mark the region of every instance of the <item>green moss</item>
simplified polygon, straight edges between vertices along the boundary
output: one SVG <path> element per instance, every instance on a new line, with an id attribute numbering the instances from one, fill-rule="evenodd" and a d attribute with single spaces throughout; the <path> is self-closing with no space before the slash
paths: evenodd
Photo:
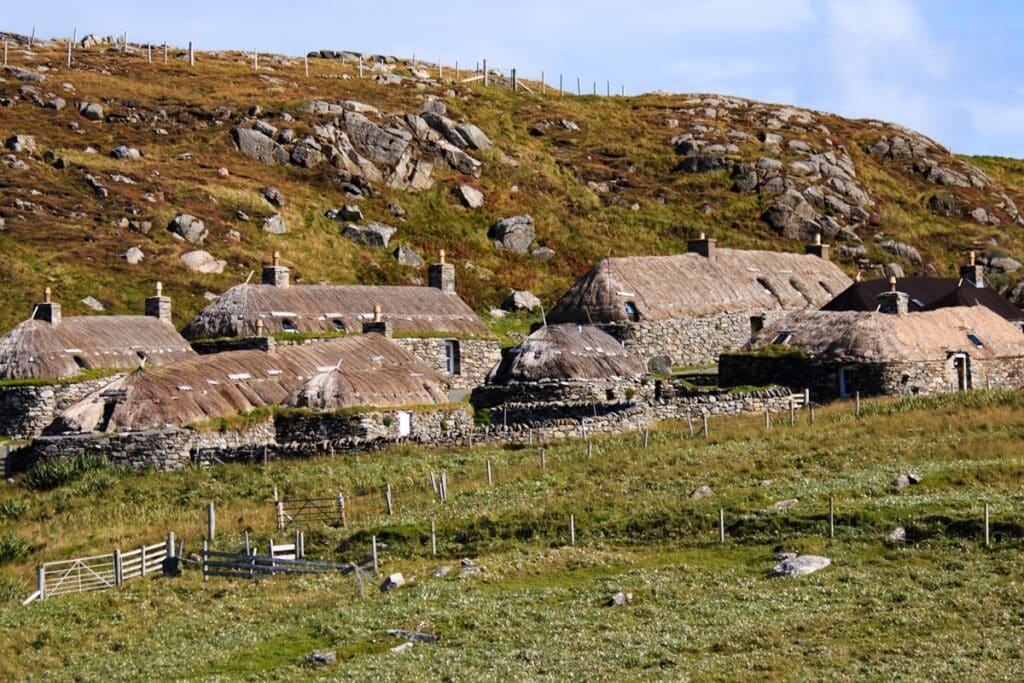
<path id="1" fill-rule="evenodd" d="M 18 379 L 0 380 L 0 387 L 38 386 L 61 385 L 71 385 L 102 378 L 110 377 L 127 371 L 123 369 L 100 368 L 83 370 L 78 374 L 72 377 L 66 378 L 38 378 Z"/>
<path id="2" fill-rule="evenodd" d="M 808 358 L 808 354 L 805 348 L 796 345 L 780 344 L 770 344 L 758 350 L 730 352 L 722 355 L 768 358 L 803 359 Z"/>

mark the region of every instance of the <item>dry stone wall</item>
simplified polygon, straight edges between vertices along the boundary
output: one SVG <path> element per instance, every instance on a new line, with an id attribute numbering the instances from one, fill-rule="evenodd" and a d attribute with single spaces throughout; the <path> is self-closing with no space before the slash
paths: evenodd
<path id="1" fill-rule="evenodd" d="M 468 389 L 483 384 L 487 374 L 501 359 L 501 351 L 499 341 L 490 339 L 451 339 L 458 343 L 460 359 L 460 373 L 456 375 L 447 375 L 446 338 L 432 338 L 402 337 L 393 340 L 450 381 L 452 388 L 459 389 Z"/>
<path id="2" fill-rule="evenodd" d="M 97 379 L 74 383 L 52 384 L 33 386 L 16 386 L 0 387 L 0 435 L 18 439 L 27 439 L 40 435 L 47 426 L 52 423 L 61 412 L 74 403 L 122 376 L 119 374 Z"/>

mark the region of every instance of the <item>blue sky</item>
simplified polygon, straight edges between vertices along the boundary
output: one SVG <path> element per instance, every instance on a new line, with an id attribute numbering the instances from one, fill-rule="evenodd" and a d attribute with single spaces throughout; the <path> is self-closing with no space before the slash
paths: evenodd
<path id="1" fill-rule="evenodd" d="M 460 3 L 404 2 L 333 2 L 306 0 L 233 2 L 181 0 L 173 2 L 22 2 L 7 0 L 1 21 L 3 29 L 49 37 L 91 32 L 103 35 L 128 31 L 130 40 L 196 44 L 199 49 L 231 48 L 300 54 L 313 49 L 330 48 L 403 55 L 466 65 L 486 57 L 492 66 L 517 68 L 524 76 L 537 78 L 543 69 L 550 83 L 561 73 L 571 82 L 624 84 L 627 93 L 655 91 L 723 93 L 829 111 L 848 116 L 879 118 L 915 128 L 960 153 L 1024 156 L 1024 1 L 955 2 L 951 0 L 623 0 L 490 2 L 469 0 Z"/>

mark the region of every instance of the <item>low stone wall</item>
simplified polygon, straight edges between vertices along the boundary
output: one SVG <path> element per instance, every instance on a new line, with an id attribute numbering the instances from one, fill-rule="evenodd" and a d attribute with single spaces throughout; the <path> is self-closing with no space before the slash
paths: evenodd
<path id="1" fill-rule="evenodd" d="M 512 382 L 500 385 L 484 385 L 472 390 L 471 403 L 477 408 L 493 408 L 512 403 L 542 404 L 548 402 L 576 402 L 581 403 L 629 401 L 654 398 L 654 384 L 645 380 L 640 381 L 624 380 L 595 380 L 589 381 L 541 380 L 534 382 Z"/>
<path id="2" fill-rule="evenodd" d="M 399 337 L 392 340 L 409 351 L 423 362 L 446 378 L 453 389 L 468 389 L 483 384 L 487 374 L 501 359 L 501 351 L 499 341 L 492 339 L 461 339 Z M 460 372 L 456 375 L 448 375 L 446 345 L 449 340 L 458 343 L 460 360 Z"/>
<path id="3" fill-rule="evenodd" d="M 598 326 L 623 343 L 624 347 L 639 357 L 646 363 L 658 356 L 667 356 L 671 365 L 690 366 L 716 364 L 722 352 L 739 349 L 750 339 L 752 332 L 752 317 L 761 316 L 766 324 L 786 315 L 789 311 L 773 310 L 768 311 L 752 310 L 735 313 L 725 313 L 700 317 L 685 317 L 667 320 L 643 321 L 632 323 L 606 323 Z"/>
<path id="4" fill-rule="evenodd" d="M 190 464 L 193 441 L 195 433 L 188 430 L 161 430 L 112 435 L 41 436 L 37 438 L 28 446 L 12 453 L 8 462 L 8 470 L 12 473 L 23 471 L 41 461 L 76 456 L 88 452 L 102 453 L 112 462 L 129 465 L 137 469 L 150 467 L 161 471 L 179 469 Z"/>
<path id="5" fill-rule="evenodd" d="M 33 386 L 16 386 L 0 387 L 0 434 L 17 439 L 28 439 L 42 434 L 44 429 L 56 419 L 66 408 L 91 393 L 100 389 L 124 375 L 118 374 L 106 377 L 79 382 L 52 384 Z"/>

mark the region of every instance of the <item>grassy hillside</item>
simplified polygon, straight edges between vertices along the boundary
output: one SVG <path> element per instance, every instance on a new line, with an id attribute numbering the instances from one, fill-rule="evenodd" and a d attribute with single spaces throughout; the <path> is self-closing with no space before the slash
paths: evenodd
<path id="1" fill-rule="evenodd" d="M 306 114 L 306 102 L 358 100 L 395 115 L 417 112 L 428 96 L 446 104 L 448 117 L 480 126 L 497 147 L 473 154 L 484 164 L 480 178 L 472 179 L 437 161 L 432 188 L 416 193 L 376 186 L 377 196 L 359 201 L 367 221 L 382 221 L 400 228 L 393 242 L 413 247 L 429 261 L 439 248 L 446 248 L 458 266 L 458 291 L 481 312 L 498 304 L 510 288 L 532 289 L 549 303 L 596 260 L 608 254 L 656 254 L 682 251 L 687 237 L 705 229 L 727 246 L 798 250 L 803 240 L 770 228 L 761 216 L 779 197 L 771 191 L 735 192 L 729 166 L 700 174 L 674 170 L 682 158 L 671 142 L 680 133 L 737 145 L 725 155 L 728 163 L 753 162 L 764 156 L 789 164 L 807 156 L 786 145 L 797 140 L 820 152 L 846 153 L 856 169 L 855 183 L 871 197 L 862 215 L 848 220 L 827 205 L 818 216 L 834 218 L 851 231 L 832 241 L 856 246 L 860 239 L 867 251 L 838 258 L 850 274 L 895 260 L 909 272 L 952 274 L 968 248 L 1024 258 L 1010 205 L 1024 202 L 1021 161 L 993 158 L 973 159 L 991 178 L 983 187 L 937 185 L 911 167 L 922 159 L 963 171 L 963 162 L 928 140 L 926 157 L 890 158 L 867 150 L 881 136 L 914 135 L 886 124 L 714 96 L 648 95 L 633 97 L 558 96 L 454 82 L 450 65 L 440 82 L 432 70 L 415 78 L 407 61 L 387 66 L 387 73 L 405 78 L 398 86 L 376 83 L 369 67 L 361 80 L 353 62 L 313 58 L 306 78 L 301 59 L 263 55 L 259 72 L 244 53 L 201 53 L 190 69 L 181 50 L 171 49 L 170 64 L 147 63 L 145 50 L 134 46 L 128 55 L 101 45 L 75 51 L 73 70 L 64 68 L 65 46 L 11 47 L 10 64 L 44 76 L 42 83 L 18 80 L 18 72 L 3 73 L 0 95 L 12 101 L 0 109 L 0 137 L 34 135 L 36 153 L 10 153 L 0 181 L 0 254 L 0 328 L 25 318 L 45 285 L 53 287 L 67 314 L 89 312 L 79 300 L 94 295 L 113 313 L 137 312 L 158 278 L 173 297 L 180 326 L 205 304 L 204 293 L 217 293 L 242 280 L 279 249 L 299 282 L 394 283 L 421 282 L 426 269 L 400 266 L 387 251 L 358 246 L 341 237 L 342 223 L 324 218 L 325 210 L 347 204 L 336 167 L 265 164 L 238 153 L 227 134 L 231 126 L 252 127 L 251 106 L 262 106 L 261 119 L 294 130 L 300 140 L 331 118 Z M 551 262 L 495 250 L 485 234 L 495 219 L 527 212 L 537 220 L 537 245 L 556 251 Z M 211 233 L 202 248 L 228 263 L 222 275 L 189 272 L 177 258 L 193 247 L 174 240 L 165 227 L 181 211 L 202 218 Z M 290 230 L 279 237 L 261 231 L 262 219 L 277 211 L 259 195 L 270 184 L 280 189 L 288 203 L 280 210 Z M 885 237 L 907 242 L 922 252 L 922 263 L 904 262 L 877 246 Z M 452 192 L 457 183 L 473 181 L 486 195 L 481 209 L 464 209 Z M 78 114 L 78 101 L 102 103 L 107 120 L 95 123 Z M 120 161 L 108 155 L 120 143 L 143 150 L 143 159 Z M 35 87 L 41 105 L 62 97 L 68 105 L 58 110 L 35 104 L 23 86 Z M 784 136 L 783 147 L 765 147 L 757 137 L 769 131 Z M 127 265 L 122 254 L 135 245 L 146 254 L 140 265 Z M 100 199 L 85 182 L 89 172 L 110 192 Z M 980 223 L 968 213 L 981 206 L 1000 223 Z M 936 194 L 952 207 L 942 216 L 929 208 Z M 42 157 L 50 150 L 67 165 L 57 169 Z M 391 201 L 404 207 L 404 221 L 387 211 Z"/>
<path id="2" fill-rule="evenodd" d="M 326 676 L 367 680 L 471 679 L 594 680 L 709 678 L 715 679 L 978 678 L 1013 679 L 1021 677 L 1019 557 L 1024 528 L 1021 506 L 1021 395 L 1013 392 L 976 392 L 927 400 L 866 402 L 861 420 L 843 403 L 816 412 L 816 424 L 776 424 L 766 433 L 761 416 L 712 420 L 711 439 L 689 438 L 685 425 L 666 424 L 653 431 L 647 450 L 631 435 L 596 440 L 592 459 L 579 441 L 549 446 L 542 472 L 537 448 L 399 449 L 365 456 L 141 474 L 99 468 L 46 492 L 13 485 L 0 491 L 3 606 L 0 610 L 0 671 L 5 679 L 80 680 L 167 678 L 190 680 L 313 680 Z M 35 563 L 156 541 L 173 528 L 194 553 L 201 538 L 206 500 L 218 502 L 219 548 L 239 548 L 246 529 L 263 544 L 272 530 L 272 488 L 287 496 L 348 493 L 350 526 L 309 530 L 306 551 L 315 558 L 350 560 L 365 554 L 372 533 L 384 542 L 382 572 L 402 571 L 411 584 L 389 594 L 370 590 L 361 601 L 351 577 L 202 582 L 194 569 L 176 581 L 155 577 L 132 581 L 119 591 L 63 597 L 19 608 L 13 600 L 29 594 Z M 835 564 L 809 578 L 768 579 L 774 552 L 785 549 L 827 555 Z M 441 639 L 397 655 L 388 628 L 431 631 Z M 485 569 L 480 575 L 433 579 L 429 570 L 467 556 Z M 427 473 L 447 471 L 452 489 L 447 504 L 434 503 L 427 486 Z M 341 662 L 335 668 L 311 669 L 302 660 L 313 649 L 337 650 Z M 982 504 L 992 505 L 993 545 L 983 547 Z M 386 517 L 379 492 L 387 481 L 395 489 L 395 516 Z M 897 490 L 889 483 L 904 471 L 922 475 L 919 485 Z M 836 500 L 836 538 L 825 537 L 828 497 Z M 438 523 L 439 558 L 430 557 L 429 521 Z M 719 507 L 726 511 L 727 541 L 719 545 L 716 528 Z M 624 608 L 604 605 L 619 590 L 635 593 Z M 912 543 L 885 540 L 895 526 L 905 527 Z M 567 518 L 576 515 L 577 546 L 568 547 Z M 713 488 L 709 498 L 692 500 L 689 492 L 703 484 Z M 485 461 L 494 465 L 495 487 L 484 485 Z M 772 509 L 777 500 L 800 500 L 785 510 Z"/>

